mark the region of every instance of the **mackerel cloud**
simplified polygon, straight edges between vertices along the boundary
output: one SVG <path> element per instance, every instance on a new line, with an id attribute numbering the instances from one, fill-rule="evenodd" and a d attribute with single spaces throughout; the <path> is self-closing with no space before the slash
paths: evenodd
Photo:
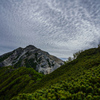
<path id="1" fill-rule="evenodd" d="M 30 44 L 34 45 L 39 48 L 48 52 L 51 54 L 56 56 L 60 58 L 66 58 L 70 56 L 74 53 L 80 50 L 84 50 L 90 48 L 97 47 L 100 41 L 100 0 L 0 0 L 0 54 L 10 51 L 18 47 L 24 47 Z"/>

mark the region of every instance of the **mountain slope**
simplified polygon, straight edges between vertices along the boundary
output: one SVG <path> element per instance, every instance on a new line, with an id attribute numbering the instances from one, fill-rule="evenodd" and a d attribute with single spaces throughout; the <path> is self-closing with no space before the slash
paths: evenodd
<path id="1" fill-rule="evenodd" d="M 32 45 L 30 45 L 24 48 L 21 48 L 21 47 L 9 53 L 5 54 L 1 56 L 0 57 L 0 67 L 7 66 L 14 66 L 14 68 L 16 68 L 24 66 L 28 68 L 34 68 L 35 70 L 44 74 L 48 74 L 50 73 L 62 65 L 63 65 L 64 62 L 56 57 L 51 55 L 48 53 L 39 49 Z"/>
<path id="2" fill-rule="evenodd" d="M 79 55 L 76 59 L 71 62 L 67 63 L 50 74 L 45 76 L 42 80 L 35 85 L 30 88 L 30 87 L 25 90 L 24 92 L 32 92 L 30 93 L 26 93 L 20 94 L 16 97 L 11 100 L 25 100 L 23 99 L 32 100 L 100 100 L 100 47 L 96 48 L 93 48 L 85 51 L 79 54 Z"/>
<path id="3" fill-rule="evenodd" d="M 44 75 L 37 72 L 32 68 L 21 67 L 16 69 L 10 66 L 6 67 L 4 67 L 0 68 L 0 100 L 7 100 L 11 99 L 11 98 L 19 93 L 23 93 L 22 91 L 26 88 L 24 87 L 28 87 L 26 86 L 31 84 L 33 85 L 37 83 L 37 82 L 41 80 L 41 79 Z"/>

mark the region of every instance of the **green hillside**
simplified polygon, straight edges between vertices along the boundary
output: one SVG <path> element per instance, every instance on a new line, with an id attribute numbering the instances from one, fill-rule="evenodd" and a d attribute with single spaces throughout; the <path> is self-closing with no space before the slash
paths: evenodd
<path id="1" fill-rule="evenodd" d="M 21 67 L 16 69 L 12 68 L 14 67 L 9 66 L 7 67 L 0 68 L 0 100 L 7 100 L 11 99 L 11 98 L 19 93 L 23 93 L 23 90 L 28 86 L 30 86 L 30 84 L 34 84 L 33 85 L 37 83 L 37 82 L 41 80 L 41 79 L 44 75 L 41 74 L 37 72 L 32 68 Z"/>
<path id="2" fill-rule="evenodd" d="M 95 48 L 87 50 L 79 54 L 79 56 L 74 60 L 68 63 L 67 63 L 50 74 L 45 76 L 42 80 L 33 86 L 32 84 L 31 87 L 27 87 L 23 92 L 25 93 L 20 94 L 16 97 L 15 97 L 11 100 L 100 100 L 100 48 L 98 47 L 99 48 Z"/>
<path id="3" fill-rule="evenodd" d="M 44 76 L 44 75 L 37 72 L 32 68 L 21 67 L 17 68 L 11 67 L 12 66 L 4 67 L 0 68 L 0 100 L 42 100 L 100 100 L 100 48 L 98 47 L 99 48 L 94 48 L 87 50 L 84 51 L 79 54 L 77 58 L 70 62 L 65 64 L 50 74 Z"/>

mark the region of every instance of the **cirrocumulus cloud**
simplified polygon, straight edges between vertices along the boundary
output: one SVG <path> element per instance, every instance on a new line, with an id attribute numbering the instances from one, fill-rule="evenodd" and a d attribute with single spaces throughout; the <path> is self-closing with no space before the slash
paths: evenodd
<path id="1" fill-rule="evenodd" d="M 80 50 L 84 50 L 90 48 L 95 47 L 99 44 L 100 40 L 100 0 L 0 0 L 0 54 L 10 51 L 20 46 L 24 47 L 30 44 L 34 45 L 39 48 L 48 52 L 60 58 L 66 58 L 70 56 L 74 53 Z"/>

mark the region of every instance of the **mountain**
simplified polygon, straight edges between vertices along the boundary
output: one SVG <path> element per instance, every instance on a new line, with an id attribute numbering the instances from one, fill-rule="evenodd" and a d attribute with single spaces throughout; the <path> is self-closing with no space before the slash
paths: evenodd
<path id="1" fill-rule="evenodd" d="M 45 77 L 44 73 L 45 74 L 49 74 L 50 73 L 59 67 L 63 64 L 64 64 L 64 62 L 56 57 L 51 55 L 48 53 L 39 49 L 32 45 L 26 46 L 28 47 L 22 48 L 20 47 L 8 53 L 4 54 L 0 56 L 0 100 L 9 100 L 14 96 L 18 95 L 19 93 L 23 93 L 25 90 L 28 94 L 28 89 L 35 86 L 43 77 Z M 38 73 L 39 72 L 41 73 Z M 31 93 L 31 90 L 30 91 Z"/>
<path id="2" fill-rule="evenodd" d="M 51 73 L 42 78 L 38 83 L 33 86 L 29 87 L 20 94 L 17 96 L 11 99 L 12 100 L 100 100 L 100 47 L 96 48 L 94 48 L 87 50 L 81 52 L 77 57 L 77 58 L 70 62 L 66 63 Z"/>
<path id="3" fill-rule="evenodd" d="M 39 49 L 32 45 L 30 45 L 24 48 L 22 48 L 20 47 L 13 51 L 0 56 L 0 67 L 7 66 L 13 66 L 15 68 L 21 67 L 23 66 L 29 68 L 33 68 L 38 72 L 45 74 L 48 74 L 52 72 L 56 69 L 60 67 L 60 66 L 64 64 L 64 62 L 56 57 L 51 55 L 48 53 Z"/>
<path id="4" fill-rule="evenodd" d="M 76 57 L 73 61 L 66 63 L 65 63 L 60 67 L 55 70 L 51 73 L 46 75 L 44 75 L 41 73 L 36 72 L 33 67 L 20 67 L 12 66 L 0 67 L 0 100 L 100 100 L 100 47 L 96 48 L 92 48 L 88 50 L 83 51 L 78 54 L 77 59 Z M 8 60 L 9 55 L 12 55 L 12 52 L 11 52 L 2 56 L 2 59 L 0 59 L 2 61 L 7 58 Z M 3 64 L 4 63 L 0 64 L 3 65 Z M 19 48 L 22 49 L 24 48 Z"/>

